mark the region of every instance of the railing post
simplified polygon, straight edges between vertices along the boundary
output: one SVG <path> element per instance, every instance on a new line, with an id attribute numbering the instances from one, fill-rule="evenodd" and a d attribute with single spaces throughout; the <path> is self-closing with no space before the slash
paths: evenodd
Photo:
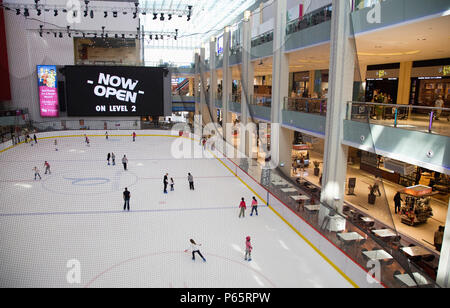
<path id="1" fill-rule="evenodd" d="M 432 131 L 432 127 L 433 121 L 434 111 L 432 110 L 430 114 L 429 126 L 428 131 L 430 134 Z"/>
<path id="2" fill-rule="evenodd" d="M 398 113 L 398 108 L 395 108 L 395 113 L 394 126 L 396 129 L 397 125 L 397 121 Z"/>
<path id="3" fill-rule="evenodd" d="M 352 111 L 352 102 L 347 102 L 347 120 L 351 120 L 352 118 L 351 119 Z"/>

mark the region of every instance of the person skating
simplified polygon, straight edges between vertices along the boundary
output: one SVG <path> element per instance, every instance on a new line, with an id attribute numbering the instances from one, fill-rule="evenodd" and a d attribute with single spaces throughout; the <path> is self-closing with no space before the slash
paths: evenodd
<path id="1" fill-rule="evenodd" d="M 124 210 L 123 208 L 124 212 L 126 210 L 130 211 L 130 199 L 131 195 L 127 188 L 125 188 L 125 190 L 123 194 L 124 202 Z"/>
<path id="2" fill-rule="evenodd" d="M 88 137 L 85 133 L 84 138 L 85 136 L 85 142 L 88 147 L 90 146 L 90 142 Z"/>
<path id="3" fill-rule="evenodd" d="M 244 198 L 241 198 L 241 201 L 239 206 L 240 210 L 239 218 L 241 218 L 242 215 L 245 219 L 245 217 L 246 204 Z"/>
<path id="4" fill-rule="evenodd" d="M 115 154 L 113 153 L 111 153 L 112 165 L 115 166 Z"/>
<path id="5" fill-rule="evenodd" d="M 136 134 L 134 131 L 132 135 L 133 139 L 133 142 L 135 142 L 136 138 Z"/>
<path id="6" fill-rule="evenodd" d="M 190 174 L 192 173 L 188 173 L 188 179 L 190 190 L 195 190 L 194 185 L 194 180 L 192 175 Z"/>
<path id="7" fill-rule="evenodd" d="M 58 143 L 56 138 L 54 141 L 55 151 L 58 151 Z"/>
<path id="8" fill-rule="evenodd" d="M 105 137 L 106 135 L 106 140 L 110 139 L 109 138 L 108 132 L 106 130 Z"/>
<path id="9" fill-rule="evenodd" d="M 32 170 L 34 171 L 35 179 L 36 181 L 37 177 L 38 175 L 40 180 L 43 178 L 41 178 L 39 169 L 35 166 Z"/>
<path id="10" fill-rule="evenodd" d="M 252 260 L 251 257 L 251 252 L 253 248 L 251 244 L 251 240 L 250 236 L 247 236 L 246 239 L 246 244 L 245 255 L 245 259 L 246 261 L 250 261 Z"/>
<path id="11" fill-rule="evenodd" d="M 173 178 L 170 178 L 170 183 L 171 191 L 174 191 L 174 182 Z"/>
<path id="12" fill-rule="evenodd" d="M 34 134 L 33 138 L 35 142 L 36 145 L 38 143 L 37 138 L 38 137 Z"/>
<path id="13" fill-rule="evenodd" d="M 122 158 L 122 162 L 125 172 L 127 169 L 128 160 L 125 154 L 124 157 Z"/>
<path id="14" fill-rule="evenodd" d="M 164 194 L 165 194 L 169 193 L 167 192 L 168 178 L 168 174 L 167 172 L 164 176 L 163 180 L 164 190 L 163 189 Z"/>
<path id="15" fill-rule="evenodd" d="M 108 167 L 110 164 L 111 154 L 109 153 L 108 152 L 107 157 Z"/>
<path id="16" fill-rule="evenodd" d="M 50 165 L 46 160 L 44 164 L 45 169 L 45 173 L 43 174 L 47 174 L 47 171 L 50 175 L 51 174 Z"/>
<path id="17" fill-rule="evenodd" d="M 198 244 L 192 239 L 190 239 L 190 248 L 192 252 L 192 260 L 195 261 L 195 253 L 199 253 L 197 254 L 202 258 L 205 263 L 206 261 L 206 260 L 201 253 L 199 249 L 199 248 L 201 245 L 202 244 Z M 190 249 L 185 249 L 184 252 L 186 252 Z"/>
<path id="18" fill-rule="evenodd" d="M 256 212 L 256 216 L 258 216 L 257 203 L 257 201 L 255 197 L 252 198 L 251 208 L 251 212 L 250 216 L 252 216 L 254 211 Z"/>

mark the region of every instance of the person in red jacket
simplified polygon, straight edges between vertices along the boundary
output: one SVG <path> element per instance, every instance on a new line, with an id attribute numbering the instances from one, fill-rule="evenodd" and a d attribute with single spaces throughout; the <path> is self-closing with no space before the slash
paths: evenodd
<path id="1" fill-rule="evenodd" d="M 132 135 L 133 139 L 133 141 L 134 143 L 136 138 L 136 134 L 134 131 Z"/>
<path id="2" fill-rule="evenodd" d="M 246 245 L 245 260 L 251 261 L 252 260 L 251 257 L 251 252 L 253 248 L 250 241 L 251 240 L 250 236 L 247 236 L 246 239 Z"/>
<path id="3" fill-rule="evenodd" d="M 242 215 L 245 219 L 246 202 L 245 204 L 244 198 L 242 198 L 239 206 L 240 210 L 239 219 Z"/>

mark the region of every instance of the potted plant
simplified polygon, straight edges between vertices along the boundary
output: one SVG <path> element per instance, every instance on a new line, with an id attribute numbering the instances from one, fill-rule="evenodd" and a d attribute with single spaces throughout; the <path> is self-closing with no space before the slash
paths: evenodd
<path id="1" fill-rule="evenodd" d="M 315 176 L 319 176 L 320 171 L 319 166 L 320 166 L 320 162 L 316 161 L 313 161 L 314 167 L 314 174 Z"/>
<path id="2" fill-rule="evenodd" d="M 375 204 L 376 198 L 376 196 L 374 192 L 375 192 L 375 187 L 373 185 L 369 185 L 369 186 L 368 203 L 371 204 Z"/>

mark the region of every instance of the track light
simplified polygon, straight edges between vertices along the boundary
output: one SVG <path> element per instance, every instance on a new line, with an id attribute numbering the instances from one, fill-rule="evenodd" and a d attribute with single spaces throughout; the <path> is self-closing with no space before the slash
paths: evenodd
<path id="1" fill-rule="evenodd" d="M 157 13 L 153 13 L 153 20 L 156 20 L 157 18 Z"/>
<path id="2" fill-rule="evenodd" d="M 40 16 L 42 12 L 41 9 L 37 9 L 37 16 Z"/>
<path id="3" fill-rule="evenodd" d="M 113 12 L 113 17 L 116 18 L 117 18 L 118 14 L 118 12 L 116 11 Z"/>
<path id="4" fill-rule="evenodd" d="M 160 21 L 164 21 L 165 20 L 164 13 L 161 13 L 160 20 Z"/>
<path id="5" fill-rule="evenodd" d="M 137 17 L 137 12 L 133 12 L 133 19 L 136 19 Z"/>
<path id="6" fill-rule="evenodd" d="M 164 36 L 162 34 L 160 38 L 161 38 L 162 41 L 164 38 Z"/>
<path id="7" fill-rule="evenodd" d="M 106 11 L 104 11 L 104 18 L 107 18 L 108 14 L 108 12 Z"/>
<path id="8" fill-rule="evenodd" d="M 84 31 L 82 34 L 83 38 L 85 38 L 86 37 Z"/>
<path id="9" fill-rule="evenodd" d="M 151 35 L 149 35 L 149 39 L 152 40 L 153 38 L 153 36 Z"/>
<path id="10" fill-rule="evenodd" d="M 58 14 L 58 10 L 56 8 L 54 11 L 54 16 L 55 18 Z"/>
<path id="11" fill-rule="evenodd" d="M 20 9 L 16 9 L 16 15 L 20 15 L 21 11 L 20 13 Z"/>
<path id="12" fill-rule="evenodd" d="M 172 14 L 168 14 L 168 20 L 171 20 L 172 18 Z"/>
<path id="13" fill-rule="evenodd" d="M 60 31 L 59 34 L 59 38 L 63 38 L 63 35 Z"/>
<path id="14" fill-rule="evenodd" d="M 55 31 L 54 33 L 54 37 L 56 38 L 57 37 L 57 33 Z"/>
<path id="15" fill-rule="evenodd" d="M 30 9 L 26 8 L 24 10 L 24 15 L 25 17 L 29 17 L 29 10 Z"/>
<path id="16" fill-rule="evenodd" d="M 84 12 L 84 17 L 87 17 L 88 13 L 88 11 L 86 9 Z"/>
<path id="17" fill-rule="evenodd" d="M 122 34 L 122 39 L 125 39 L 125 34 Z"/>
<path id="18" fill-rule="evenodd" d="M 94 18 L 94 13 L 92 9 L 90 12 L 90 17 L 93 18 Z"/>
<path id="19" fill-rule="evenodd" d="M 191 20 L 191 16 L 189 14 L 187 17 L 187 21 L 190 21 Z"/>
<path id="20" fill-rule="evenodd" d="M 43 37 L 43 30 L 42 32 L 43 28 L 43 25 L 38 26 L 40 27 L 40 29 L 39 33 L 40 37 Z"/>

